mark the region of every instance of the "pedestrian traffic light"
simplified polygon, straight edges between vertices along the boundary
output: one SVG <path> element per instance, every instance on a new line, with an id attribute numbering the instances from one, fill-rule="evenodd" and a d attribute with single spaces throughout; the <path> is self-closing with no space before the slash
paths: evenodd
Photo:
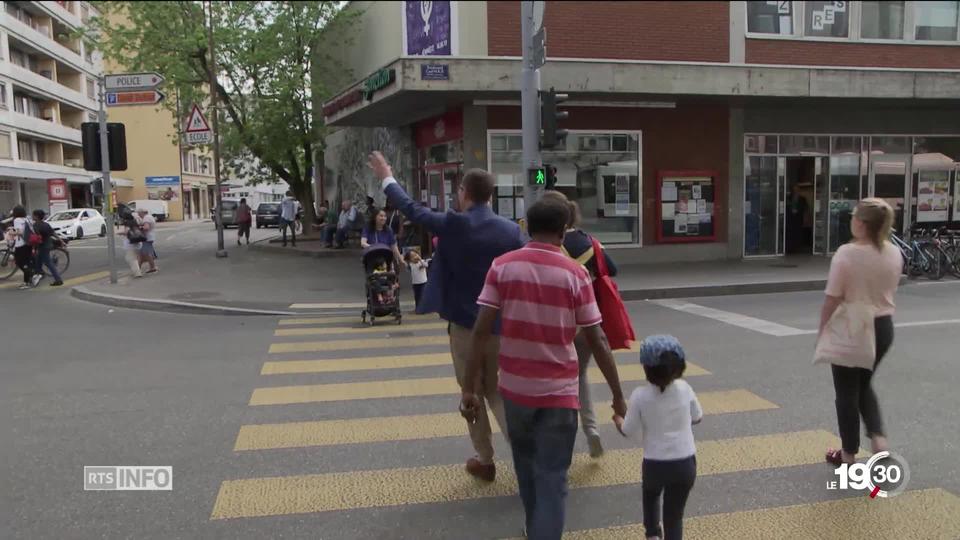
<path id="1" fill-rule="evenodd" d="M 101 151 L 99 126 L 99 122 L 85 122 L 81 124 L 82 146 L 82 154 L 85 170 L 92 171 L 102 171 Z M 124 123 L 107 123 L 107 136 L 110 171 L 123 171 L 127 169 L 127 161 Z"/>
<path id="2" fill-rule="evenodd" d="M 551 149 L 556 147 L 562 145 L 567 135 L 567 130 L 558 128 L 558 121 L 568 118 L 570 112 L 566 111 L 558 111 L 557 106 L 568 99 L 568 95 L 556 93 L 552 86 L 549 91 L 540 91 L 541 115 L 541 128 L 542 134 L 541 149 Z"/>
<path id="3" fill-rule="evenodd" d="M 528 181 L 529 185 L 536 186 L 545 186 L 547 182 L 547 174 L 545 168 L 533 168 L 528 170 Z"/>
<path id="4" fill-rule="evenodd" d="M 546 174 L 545 183 L 545 190 L 555 190 L 557 182 L 557 167 L 549 164 L 545 164 L 544 169 Z"/>

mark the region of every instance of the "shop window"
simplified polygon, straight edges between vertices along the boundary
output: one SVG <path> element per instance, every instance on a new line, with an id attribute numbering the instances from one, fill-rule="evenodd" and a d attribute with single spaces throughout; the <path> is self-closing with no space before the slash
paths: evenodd
<path id="1" fill-rule="evenodd" d="M 747 20 L 748 32 L 755 33 L 787 35 L 793 35 L 793 2 L 784 0 L 778 1 L 747 1 Z"/>
<path id="2" fill-rule="evenodd" d="M 798 154 L 803 155 L 826 154 L 829 152 L 829 136 L 790 135 L 780 136 L 779 147 L 780 154 Z"/>
<path id="3" fill-rule="evenodd" d="M 11 149 L 11 140 L 9 132 L 4 132 L 0 131 L 0 158 L 8 159 L 12 158 Z"/>
<path id="4" fill-rule="evenodd" d="M 775 135 L 746 135 L 744 139 L 744 144 L 746 153 L 752 153 L 775 154 L 778 152 L 778 137 Z"/>
<path id="5" fill-rule="evenodd" d="M 915 11 L 916 31 L 915 36 L 917 40 L 930 41 L 956 41 L 958 37 L 958 8 L 959 1 L 934 1 L 914 1 Z"/>
<path id="6" fill-rule="evenodd" d="M 910 153 L 911 149 L 910 141 L 908 137 L 887 136 L 870 137 L 870 150 L 872 154 L 905 154 Z"/>
<path id="7" fill-rule="evenodd" d="M 848 37 L 848 23 L 849 1 L 806 1 L 805 6 L 805 35 L 817 37 L 837 37 L 844 38 Z"/>
<path id="8" fill-rule="evenodd" d="M 570 132 L 564 147 L 542 152 L 543 162 L 557 168 L 557 189 L 580 205 L 583 220 L 581 228 L 597 237 L 603 244 L 637 244 L 640 240 L 641 197 L 640 170 L 640 133 Z M 522 151 L 519 145 L 513 148 L 512 139 L 520 139 L 519 135 L 497 133 L 491 135 L 491 169 L 497 180 L 496 210 L 501 215 L 510 219 L 521 219 L 525 213 L 523 196 L 527 177 L 521 158 Z"/>
<path id="9" fill-rule="evenodd" d="M 904 1 L 880 0 L 882 1 L 861 1 L 861 37 L 868 39 L 903 39 Z"/>

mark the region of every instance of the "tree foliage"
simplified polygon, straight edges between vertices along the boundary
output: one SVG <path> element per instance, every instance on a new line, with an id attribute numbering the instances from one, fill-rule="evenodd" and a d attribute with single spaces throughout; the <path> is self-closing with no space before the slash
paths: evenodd
<path id="1" fill-rule="evenodd" d="M 312 171 L 323 166 L 313 162 L 322 158 L 324 130 L 322 115 L 316 114 L 319 105 L 335 88 L 329 88 L 317 73 L 345 73 L 334 56 L 321 49 L 329 46 L 323 35 L 349 24 L 349 18 L 340 13 L 341 1 L 234 2 L 211 2 L 216 58 L 222 162 L 230 164 L 235 174 L 254 174 L 253 182 L 279 178 L 287 182 L 307 211 L 313 213 Z M 98 2 L 102 15 L 92 20 L 90 36 L 106 57 L 130 71 L 157 71 L 166 78 L 165 89 L 178 93 L 180 108 L 171 94 L 165 104 L 182 122 L 192 103 L 209 104 L 208 76 L 209 56 L 204 3 L 190 1 L 144 2 Z M 250 166 L 249 156 L 256 158 L 256 166 Z"/>

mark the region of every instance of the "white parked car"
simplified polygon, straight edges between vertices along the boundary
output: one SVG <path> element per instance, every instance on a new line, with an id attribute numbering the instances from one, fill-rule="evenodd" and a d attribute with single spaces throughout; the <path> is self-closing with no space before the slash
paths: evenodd
<path id="1" fill-rule="evenodd" d="M 107 230 L 105 221 L 102 215 L 95 209 L 71 209 L 64 211 L 58 212 L 50 216 L 47 221 L 58 235 L 70 239 L 78 239 L 88 236 L 98 235 L 102 237 L 106 235 Z"/>

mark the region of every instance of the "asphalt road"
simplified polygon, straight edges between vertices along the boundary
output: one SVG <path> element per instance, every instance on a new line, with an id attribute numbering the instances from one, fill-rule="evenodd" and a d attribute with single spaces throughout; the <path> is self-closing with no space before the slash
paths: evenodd
<path id="1" fill-rule="evenodd" d="M 504 460 L 496 484 L 479 486 L 461 471 L 471 447 L 455 414 L 456 402 L 443 325 L 435 320 L 405 318 L 403 326 L 386 325 L 367 332 L 354 321 L 283 320 L 269 317 L 211 317 L 113 309 L 81 302 L 58 290 L 32 294 L 0 289 L 0 434 L 0 517 L 4 538 L 432 538 L 485 539 L 518 536 L 522 517 L 504 441 L 496 436 L 498 459 Z M 629 303 L 638 334 L 675 333 L 693 362 L 687 376 L 708 414 L 697 430 L 699 475 L 686 510 L 689 538 L 960 539 L 960 439 L 956 422 L 957 333 L 960 328 L 960 282 L 949 281 L 906 286 L 898 297 L 896 346 L 877 372 L 876 384 L 892 446 L 908 461 L 912 475 L 905 495 L 873 501 L 865 493 L 828 491 L 825 485 L 837 477 L 821 459 L 826 446 L 837 441 L 832 386 L 827 368 L 810 365 L 820 293 L 796 293 Z M 637 442 L 622 439 L 608 423 L 600 428 L 608 453 L 600 462 L 578 457 L 567 503 L 567 530 L 588 538 L 637 538 L 641 519 Z M 173 491 L 83 491 L 83 465 L 172 465 Z M 170 257 L 187 256 L 190 249 L 210 249 L 202 225 L 164 232 Z M 640 384 L 635 353 L 617 355 L 627 392 Z M 92 249 L 76 251 L 77 272 L 102 271 Z M 608 389 L 593 385 L 600 418 L 608 416 Z M 576 451 L 587 451 L 581 436 Z"/>

